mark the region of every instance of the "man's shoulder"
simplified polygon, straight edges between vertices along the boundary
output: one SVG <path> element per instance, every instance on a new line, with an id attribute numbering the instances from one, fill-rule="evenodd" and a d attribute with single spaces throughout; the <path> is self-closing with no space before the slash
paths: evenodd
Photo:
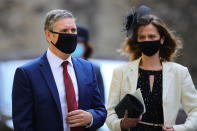
<path id="1" fill-rule="evenodd" d="M 21 66 L 17 67 L 19 68 L 26 69 L 31 69 L 36 68 L 40 65 L 42 57 L 42 56 L 35 58 L 26 63 Z"/>

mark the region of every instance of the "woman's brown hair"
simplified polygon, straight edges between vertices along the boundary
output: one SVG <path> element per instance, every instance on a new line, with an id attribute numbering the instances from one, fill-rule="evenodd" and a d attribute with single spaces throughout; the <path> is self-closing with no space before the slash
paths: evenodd
<path id="1" fill-rule="evenodd" d="M 177 54 L 177 51 L 182 47 L 182 43 L 180 39 L 177 37 L 175 37 L 174 33 L 168 29 L 164 22 L 160 19 L 157 17 L 153 15 L 148 15 L 141 17 L 138 21 L 136 26 L 134 27 L 132 32 L 131 33 L 130 37 L 127 37 L 121 49 L 122 53 L 128 57 L 130 61 L 131 60 L 135 60 L 138 59 L 142 55 L 138 44 L 137 46 L 138 30 L 141 26 L 145 26 L 151 24 L 156 27 L 160 35 L 160 38 L 164 38 L 164 42 L 160 49 L 160 53 L 159 54 L 161 61 L 173 61 Z"/>

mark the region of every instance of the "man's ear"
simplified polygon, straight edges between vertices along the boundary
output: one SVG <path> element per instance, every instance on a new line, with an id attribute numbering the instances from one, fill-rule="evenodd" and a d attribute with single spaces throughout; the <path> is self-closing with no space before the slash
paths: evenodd
<path id="1" fill-rule="evenodd" d="M 46 31 L 44 32 L 46 40 L 50 43 L 51 39 L 51 35 L 49 31 L 48 30 L 44 30 Z"/>

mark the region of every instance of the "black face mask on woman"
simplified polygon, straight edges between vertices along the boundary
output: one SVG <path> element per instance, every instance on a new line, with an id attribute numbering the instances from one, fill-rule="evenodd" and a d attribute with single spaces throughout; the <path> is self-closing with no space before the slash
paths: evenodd
<path id="1" fill-rule="evenodd" d="M 139 46 L 140 50 L 144 55 L 148 56 L 152 56 L 159 50 L 160 50 L 161 45 L 160 40 L 156 40 L 154 41 L 149 41 L 137 42 L 137 43 Z"/>
<path id="2" fill-rule="evenodd" d="M 74 52 L 75 49 L 77 44 L 77 34 L 70 34 L 62 33 L 51 31 L 49 32 L 51 32 L 59 35 L 58 39 L 55 45 L 51 40 L 51 43 L 58 49 L 64 53 L 68 54 L 72 54 L 70 53 Z"/>

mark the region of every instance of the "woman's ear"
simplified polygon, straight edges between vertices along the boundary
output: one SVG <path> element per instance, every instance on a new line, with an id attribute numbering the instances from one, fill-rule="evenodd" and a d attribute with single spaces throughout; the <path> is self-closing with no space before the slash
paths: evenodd
<path id="1" fill-rule="evenodd" d="M 164 35 L 163 38 L 162 36 L 160 41 L 163 46 L 163 44 L 165 39 Z"/>

